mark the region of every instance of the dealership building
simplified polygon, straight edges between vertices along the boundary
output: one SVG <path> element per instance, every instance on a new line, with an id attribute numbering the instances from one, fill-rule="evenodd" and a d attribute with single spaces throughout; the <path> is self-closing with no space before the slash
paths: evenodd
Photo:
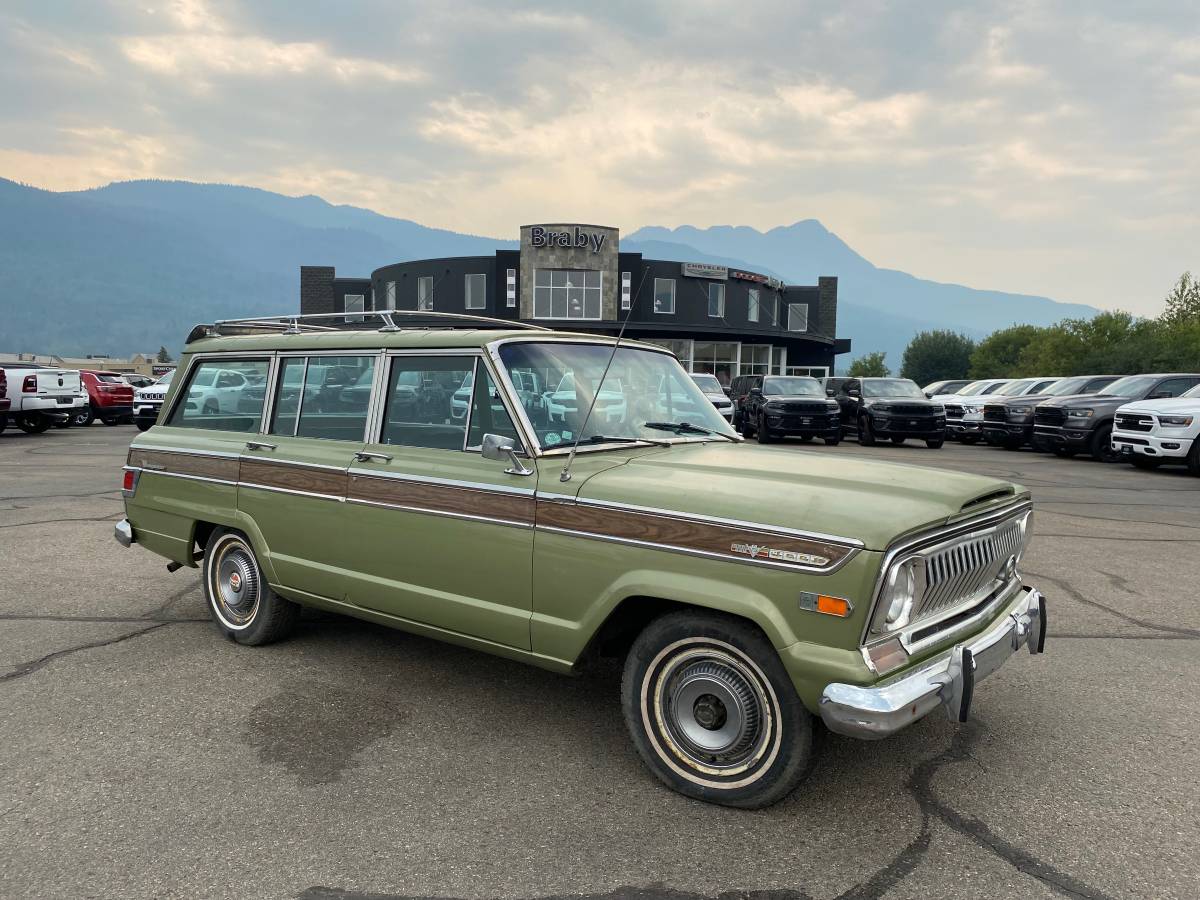
<path id="1" fill-rule="evenodd" d="M 387 264 L 366 277 L 341 277 L 329 266 L 301 266 L 300 313 L 350 313 L 391 309 L 474 314 L 581 332 L 615 335 L 628 316 L 625 337 L 668 347 L 689 371 L 714 373 L 724 382 L 738 374 L 832 374 L 835 356 L 850 351 L 850 340 L 836 338 L 837 278 L 820 276 L 816 285 L 788 285 L 762 273 L 706 263 L 647 259 L 641 253 L 620 251 L 617 228 L 572 223 L 523 226 L 519 250 L 499 249 L 492 255 L 430 259 Z"/>

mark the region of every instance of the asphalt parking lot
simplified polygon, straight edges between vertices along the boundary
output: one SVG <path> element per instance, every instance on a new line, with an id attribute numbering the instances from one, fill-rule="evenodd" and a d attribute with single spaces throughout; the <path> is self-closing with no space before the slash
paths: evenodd
<path id="1" fill-rule="evenodd" d="M 348 619 L 313 614 L 291 641 L 257 650 L 228 643 L 208 623 L 194 569 L 167 574 L 163 559 L 113 542 L 111 523 L 120 517 L 119 469 L 134 428 L 94 426 L 30 436 L 8 429 L 0 443 L 0 897 L 639 898 L 643 900 L 959 897 L 1195 897 L 1200 894 L 1200 691 L 1200 481 L 1177 470 L 1151 471 L 978 447 L 795 447 L 795 453 L 830 453 L 980 472 L 1021 481 L 1035 491 L 1037 536 L 1023 568 L 1049 598 L 1050 635 L 1044 657 L 1017 656 L 977 690 L 972 723 L 955 727 L 939 713 L 885 743 L 865 744 L 829 735 L 815 775 L 786 802 L 751 814 L 700 804 L 668 792 L 641 766 L 623 731 L 616 668 L 572 679 Z"/>

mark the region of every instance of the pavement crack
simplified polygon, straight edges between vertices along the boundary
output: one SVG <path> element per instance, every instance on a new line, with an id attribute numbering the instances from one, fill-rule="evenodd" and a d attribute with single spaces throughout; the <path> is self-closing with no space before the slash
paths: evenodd
<path id="1" fill-rule="evenodd" d="M 915 838 L 911 841 L 887 864 L 866 880 L 855 885 L 835 898 L 835 900 L 877 900 L 882 897 L 918 867 L 927 854 L 931 841 L 930 817 L 928 811 L 921 809 L 921 826 Z"/>
<path id="2" fill-rule="evenodd" d="M 89 642 L 55 651 L 37 659 L 20 664 L 8 672 L 0 674 L 0 682 L 14 680 L 34 673 L 59 658 L 83 651 L 112 645 L 141 636 L 176 623 L 172 622 L 158 622 L 141 629 L 112 638 Z"/>
<path id="3" fill-rule="evenodd" d="M 1026 569 L 1026 573 L 1037 578 L 1053 584 L 1073 599 L 1085 605 L 1100 609 L 1128 623 L 1145 629 L 1178 636 L 1183 636 L 1191 639 L 1200 638 L 1200 629 L 1173 626 L 1161 624 L 1129 615 L 1107 605 L 1086 597 L 1066 581 L 1060 578 Z"/>
<path id="4" fill-rule="evenodd" d="M 0 614 L 0 621 L 37 621 L 79 623 L 136 623 L 155 622 L 172 624 L 183 623 L 209 622 L 210 618 L 198 617 L 194 618 L 182 617 L 165 617 L 152 614 L 140 616 L 80 616 L 56 615 L 4 614 Z"/>
<path id="5" fill-rule="evenodd" d="M 0 529 L 17 528 L 51 524 L 56 524 L 72 522 L 95 522 L 116 521 L 114 515 L 110 514 L 108 515 L 93 517 L 67 517 L 44 520 L 38 520 L 27 522 L 4 524 L 0 525 Z"/>
<path id="6" fill-rule="evenodd" d="M 1032 853 L 1005 840 L 993 832 L 984 821 L 963 814 L 937 799 L 932 786 L 933 779 L 945 765 L 973 758 L 973 751 L 984 729 L 977 720 L 965 724 L 955 732 L 950 746 L 946 751 L 919 764 L 908 778 L 907 785 L 926 817 L 936 817 L 954 831 L 972 840 L 987 851 L 1062 895 L 1089 900 L 1112 900 L 1111 895 L 1089 885 L 1035 857 Z"/>

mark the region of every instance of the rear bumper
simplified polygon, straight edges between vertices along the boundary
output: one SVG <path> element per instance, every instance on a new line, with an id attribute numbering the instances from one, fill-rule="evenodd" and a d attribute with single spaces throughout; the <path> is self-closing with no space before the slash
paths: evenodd
<path id="1" fill-rule="evenodd" d="M 123 518 L 114 526 L 114 538 L 118 543 L 127 548 L 136 543 L 136 539 L 134 535 L 128 519 Z"/>
<path id="2" fill-rule="evenodd" d="M 63 403 L 58 402 L 59 398 L 54 396 L 47 397 L 33 395 L 20 398 L 17 407 L 13 410 L 28 413 L 35 412 L 52 413 L 57 412 L 68 413 L 77 408 L 89 406 L 89 401 L 86 395 L 69 397 L 69 402 Z"/>
<path id="3" fill-rule="evenodd" d="M 1031 654 L 1043 653 L 1046 630 L 1046 602 L 1040 591 L 1026 587 L 988 630 L 964 644 L 959 644 L 913 669 L 869 687 L 838 683 L 828 684 L 820 699 L 820 715 L 829 729 L 840 734 L 870 740 L 887 737 L 940 707 L 944 708 L 952 721 L 964 722 L 968 718 L 975 684 L 995 671 L 1022 646 L 1027 646 Z"/>
<path id="4" fill-rule="evenodd" d="M 1113 432 L 1111 439 L 1113 448 L 1127 455 L 1143 455 L 1151 458 L 1166 459 L 1183 459 L 1187 457 L 1194 443 L 1194 438 L 1166 437 L 1145 432 Z"/>

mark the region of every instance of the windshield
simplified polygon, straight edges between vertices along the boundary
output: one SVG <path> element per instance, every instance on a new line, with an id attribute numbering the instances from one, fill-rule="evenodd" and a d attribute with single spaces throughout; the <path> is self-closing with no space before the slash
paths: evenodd
<path id="1" fill-rule="evenodd" d="M 965 396 L 971 396 L 978 395 L 995 382 L 988 380 L 972 382 L 957 393 L 960 395 Z"/>
<path id="2" fill-rule="evenodd" d="M 1018 396 L 1035 383 L 1035 379 L 1024 379 L 1015 381 L 997 389 L 993 394 L 997 396 Z"/>
<path id="3" fill-rule="evenodd" d="M 1045 389 L 1042 393 L 1051 396 L 1067 396 L 1081 393 L 1086 386 L 1089 380 L 1088 376 L 1083 377 L 1065 378 L 1059 380 L 1049 387 Z"/>
<path id="4" fill-rule="evenodd" d="M 722 386 L 716 377 L 710 374 L 692 374 L 693 381 L 706 393 L 724 393 Z"/>
<path id="5" fill-rule="evenodd" d="M 685 423 L 733 437 L 734 431 L 672 355 L 630 347 L 619 348 L 605 376 L 604 372 L 612 353 L 611 345 L 576 343 L 541 343 L 520 341 L 500 346 L 499 357 L 512 383 L 534 380 L 542 384 L 558 386 L 556 390 L 539 395 L 520 394 L 519 399 L 542 450 L 560 448 L 598 436 L 630 440 L 664 441 L 663 429 L 646 428 L 648 422 Z M 581 437 L 580 429 L 594 398 L 595 404 Z"/>
<path id="6" fill-rule="evenodd" d="M 104 374 L 98 374 L 95 376 L 98 381 L 108 383 L 124 383 L 123 379 L 118 375 Z"/>
<path id="7" fill-rule="evenodd" d="M 164 385 L 169 385 L 176 370 L 173 369 L 165 374 L 154 383 Z"/>
<path id="8" fill-rule="evenodd" d="M 915 383 L 907 379 L 889 379 L 868 379 L 863 381 L 862 393 L 864 397 L 880 398 L 887 397 L 897 397 L 925 399 L 925 395 Z"/>
<path id="9" fill-rule="evenodd" d="M 813 377 L 790 376 L 792 377 L 773 377 L 764 379 L 763 388 L 763 394 L 769 396 L 825 396 L 825 392 L 820 383 Z"/>
<path id="10" fill-rule="evenodd" d="M 1180 395 L 1180 397 L 1187 398 L 1196 398 L 1200 397 L 1200 384 L 1199 384 Z"/>
<path id="11" fill-rule="evenodd" d="M 1156 383 L 1158 376 L 1150 375 L 1130 376 L 1118 380 L 1102 390 L 1103 395 L 1107 395 L 1132 398 L 1142 394 Z"/>

